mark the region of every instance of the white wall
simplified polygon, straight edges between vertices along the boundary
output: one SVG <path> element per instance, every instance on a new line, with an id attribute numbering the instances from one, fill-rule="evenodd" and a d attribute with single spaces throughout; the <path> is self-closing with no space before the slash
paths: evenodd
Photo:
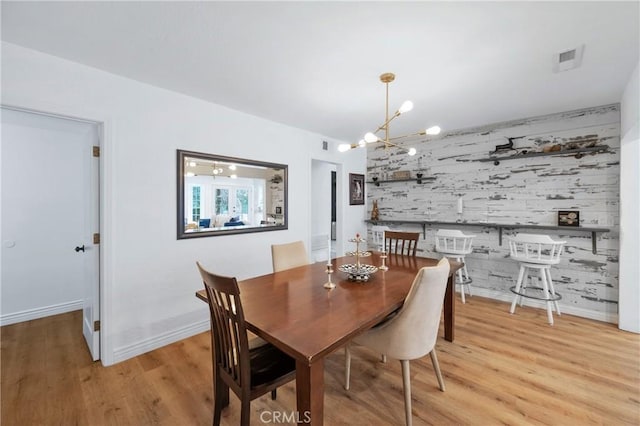
<path id="1" fill-rule="evenodd" d="M 619 317 L 619 327 L 624 330 L 640 333 L 640 194 L 640 135 L 639 129 L 640 123 L 639 100 L 640 86 L 639 65 L 637 65 L 625 89 L 621 102 L 621 142 L 620 217 L 620 263 L 619 284 L 620 288 Z"/>
<path id="2" fill-rule="evenodd" d="M 103 237 L 102 256 L 102 361 L 107 365 L 136 355 L 209 328 L 206 306 L 193 296 L 202 286 L 195 267 L 196 260 L 223 275 L 234 275 L 241 279 L 271 272 L 270 244 L 303 239 L 308 247 L 311 233 L 310 217 L 311 159 L 318 158 L 336 163 L 340 171 L 339 180 L 348 172 L 362 172 L 365 168 L 365 153 L 356 151 L 345 155 L 336 152 L 337 141 L 331 141 L 331 151 L 321 151 L 322 136 L 255 117 L 200 100 L 148 85 L 7 43 L 2 43 L 2 104 L 95 120 L 104 123 L 101 233 Z M 176 240 L 176 148 L 289 164 L 289 230 L 183 240 Z M 339 239 L 363 230 L 364 208 L 351 210 L 338 231 Z M 338 189 L 342 197 L 347 198 L 340 182 Z"/>

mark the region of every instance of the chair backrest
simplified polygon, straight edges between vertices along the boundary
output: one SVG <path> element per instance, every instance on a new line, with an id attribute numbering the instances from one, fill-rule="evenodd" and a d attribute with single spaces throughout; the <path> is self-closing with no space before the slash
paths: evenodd
<path id="1" fill-rule="evenodd" d="M 236 278 L 215 275 L 204 269 L 197 261 L 197 265 L 203 280 L 209 302 L 213 358 L 214 362 L 221 374 L 221 378 L 230 385 L 236 384 L 237 388 L 250 388 L 250 364 L 248 339 L 244 315 L 240 299 L 240 293 Z"/>
<path id="2" fill-rule="evenodd" d="M 436 247 L 436 251 L 438 252 L 450 254 L 457 254 L 464 255 L 472 252 L 472 243 L 475 236 L 466 234 L 459 230 L 440 229 L 435 233 Z"/>
<path id="3" fill-rule="evenodd" d="M 389 231 L 391 229 L 387 226 L 381 225 L 373 225 L 372 228 L 373 246 L 376 247 L 376 250 L 380 251 L 384 250 L 384 235 L 385 231 Z"/>
<path id="4" fill-rule="evenodd" d="M 531 234 L 520 233 L 516 236 L 509 239 L 510 256 L 515 259 L 532 263 L 547 264 L 555 264 L 559 263 L 559 258 L 567 241 L 554 240 L 547 235 Z"/>
<path id="5" fill-rule="evenodd" d="M 209 228 L 211 223 L 211 219 L 209 218 L 205 219 L 200 219 L 199 222 L 199 226 L 205 228 Z"/>
<path id="6" fill-rule="evenodd" d="M 303 241 L 295 241 L 297 242 L 275 245 L 275 244 L 271 246 L 273 271 L 276 272 L 309 264 L 309 261 Z"/>
<path id="7" fill-rule="evenodd" d="M 388 253 L 393 254 L 398 254 L 415 256 L 420 233 L 416 232 L 385 231 L 385 243 Z"/>
<path id="8" fill-rule="evenodd" d="M 382 327 L 393 327 L 387 334 L 392 339 L 388 343 L 387 355 L 396 359 L 408 360 L 420 358 L 431 352 L 435 345 L 438 333 L 446 287 L 450 269 L 448 258 L 442 258 L 436 266 L 422 268 L 418 271 L 402 307 L 395 316 Z"/>

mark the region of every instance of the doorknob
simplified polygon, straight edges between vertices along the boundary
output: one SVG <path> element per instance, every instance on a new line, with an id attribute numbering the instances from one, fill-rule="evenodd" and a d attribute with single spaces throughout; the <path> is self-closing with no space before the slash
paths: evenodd
<path id="1" fill-rule="evenodd" d="M 78 252 L 83 251 L 81 252 L 85 252 L 85 247 L 83 244 L 81 247 L 77 246 L 75 247 L 75 251 Z"/>

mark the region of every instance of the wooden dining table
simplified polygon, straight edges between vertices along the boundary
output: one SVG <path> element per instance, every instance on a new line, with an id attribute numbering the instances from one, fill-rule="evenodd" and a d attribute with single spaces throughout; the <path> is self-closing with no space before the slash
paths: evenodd
<path id="1" fill-rule="evenodd" d="M 386 261 L 390 269 L 373 273 L 367 282 L 348 281 L 346 274 L 338 270 L 339 265 L 355 263 L 354 256 L 347 256 L 332 260 L 332 278 L 335 288 L 328 290 L 323 285 L 328 281 L 327 262 L 320 262 L 240 281 L 238 285 L 246 323 L 249 330 L 280 349 L 296 360 L 297 417 L 299 424 L 323 425 L 324 398 L 324 358 L 344 346 L 359 334 L 375 325 L 401 306 L 420 267 L 437 265 L 438 259 L 396 255 L 391 254 Z M 453 275 L 463 264 L 452 261 L 444 302 L 444 339 L 454 341 L 455 305 Z M 378 252 L 369 257 L 360 258 L 360 262 L 378 266 L 382 263 Z M 195 293 L 197 297 L 208 303 L 205 289 Z M 228 401 L 228 388 L 224 399 Z"/>

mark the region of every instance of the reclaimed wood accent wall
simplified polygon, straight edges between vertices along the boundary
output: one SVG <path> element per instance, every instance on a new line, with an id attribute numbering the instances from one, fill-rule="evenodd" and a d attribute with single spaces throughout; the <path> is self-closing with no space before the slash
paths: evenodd
<path id="1" fill-rule="evenodd" d="M 551 268 L 556 291 L 562 294 L 561 307 L 565 312 L 611 322 L 617 322 L 618 276 L 619 175 L 620 121 L 619 103 L 604 106 L 488 125 L 476 128 L 447 132 L 427 140 L 406 143 L 406 147 L 414 146 L 419 152 L 413 158 L 394 148 L 385 150 L 381 143 L 368 147 L 367 180 L 391 178 L 393 171 L 410 171 L 413 178 L 419 172 L 437 179 L 431 182 L 393 182 L 367 185 L 367 197 L 369 214 L 374 200 L 378 201 L 380 220 L 414 220 L 459 221 L 462 232 L 476 234 L 473 253 L 466 258 L 474 293 L 507 301 L 513 298 L 509 288 L 515 284 L 519 265 L 509 257 L 508 238 L 518 232 L 537 233 L 531 230 L 505 230 L 502 247 L 498 243 L 497 229 L 464 226 L 464 222 L 489 222 L 511 224 L 557 225 L 557 211 L 562 210 L 579 210 L 581 226 L 610 228 L 611 232 L 598 234 L 597 254 L 592 253 L 590 234 L 567 230 L 537 232 L 568 241 L 560 265 Z M 512 137 L 516 151 L 504 151 L 497 154 L 503 156 L 540 151 L 553 145 L 572 146 L 609 145 L 605 152 L 585 154 L 581 159 L 571 154 L 510 159 L 499 163 L 476 161 L 488 157 L 497 145 L 508 143 Z M 427 228 L 426 238 L 419 241 L 419 256 L 439 257 L 434 248 L 435 229 Z M 390 225 L 394 229 L 416 231 L 417 225 Z M 463 206 L 462 213 L 458 214 L 458 201 L 461 197 Z"/>

